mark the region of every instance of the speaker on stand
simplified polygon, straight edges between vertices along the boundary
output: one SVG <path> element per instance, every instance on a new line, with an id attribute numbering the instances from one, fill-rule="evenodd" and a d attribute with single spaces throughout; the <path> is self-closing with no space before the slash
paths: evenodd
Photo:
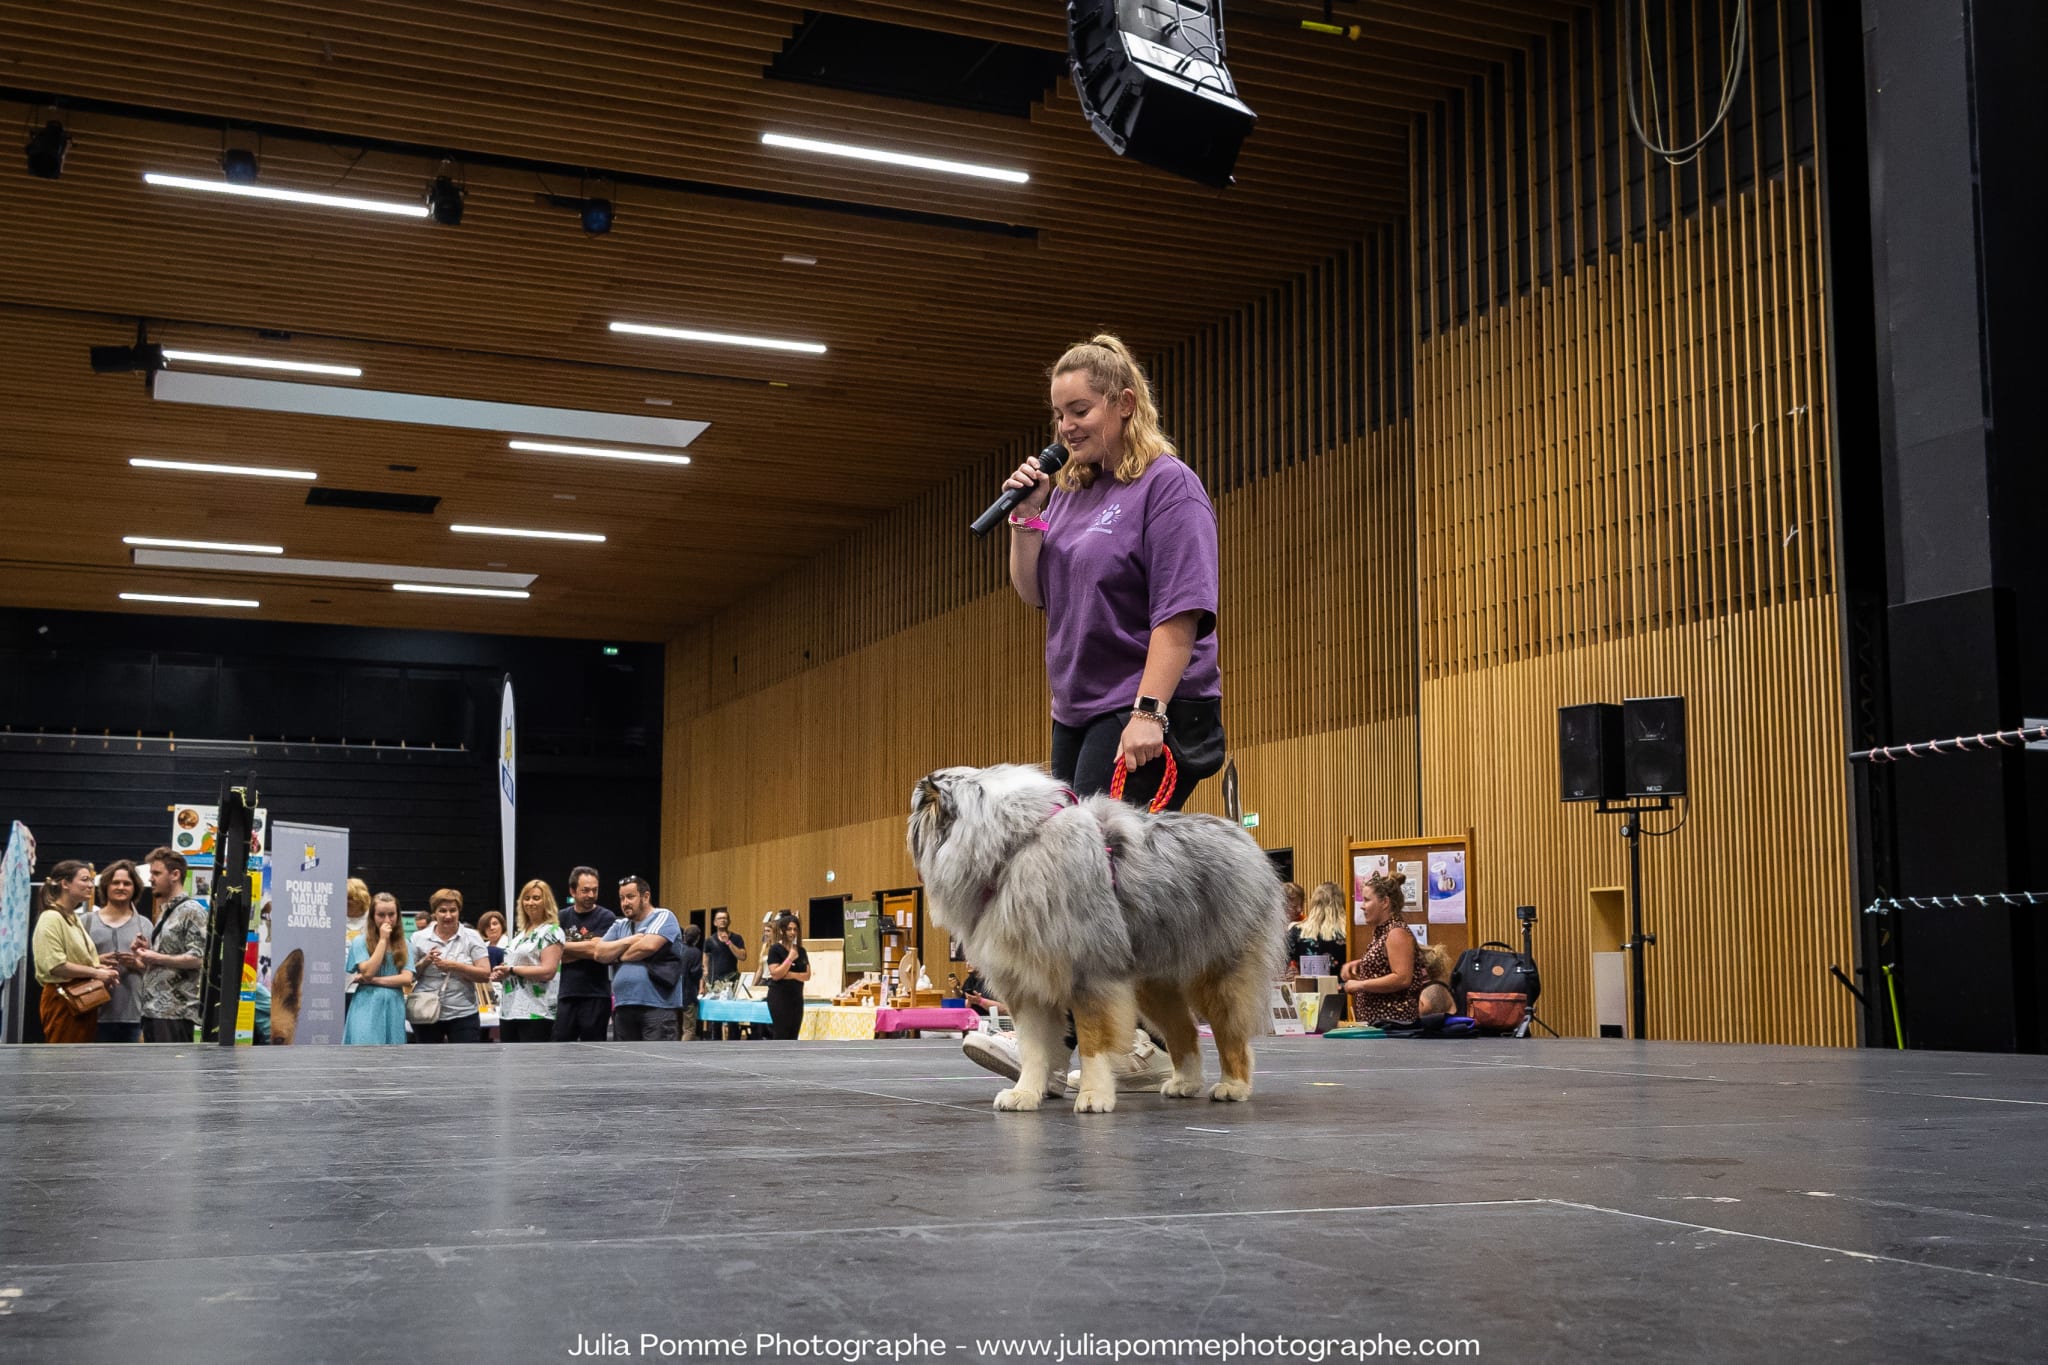
<path id="1" fill-rule="evenodd" d="M 1643 929 L 1641 851 L 1643 836 L 1673 834 L 1679 826 L 1657 832 L 1643 829 L 1642 814 L 1672 809 L 1673 801 L 1688 797 L 1686 710 L 1684 697 L 1630 698 L 1619 706 L 1602 702 L 1559 709 L 1560 796 L 1563 801 L 1596 801 L 1598 813 L 1624 815 L 1621 833 L 1628 846 L 1630 935 L 1624 946 L 1629 955 L 1633 1036 L 1639 1041 L 1647 1038 L 1645 949 L 1657 940 Z"/>

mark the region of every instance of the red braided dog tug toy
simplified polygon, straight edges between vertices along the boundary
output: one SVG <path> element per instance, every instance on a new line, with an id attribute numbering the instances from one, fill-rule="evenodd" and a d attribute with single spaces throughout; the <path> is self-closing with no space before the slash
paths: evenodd
<path id="1" fill-rule="evenodd" d="M 1162 747 L 1165 769 L 1159 789 L 1146 808 L 1150 813 L 1159 813 L 1164 811 L 1174 795 L 1177 783 L 1177 764 L 1170 748 Z M 1108 793 L 1113 799 L 1122 800 L 1129 773 L 1125 760 L 1120 756 L 1116 762 Z"/>

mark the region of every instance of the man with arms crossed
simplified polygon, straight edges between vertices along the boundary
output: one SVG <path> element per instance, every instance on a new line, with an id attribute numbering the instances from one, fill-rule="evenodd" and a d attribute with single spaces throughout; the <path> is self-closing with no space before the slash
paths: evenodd
<path id="1" fill-rule="evenodd" d="M 611 982 L 606 965 L 596 957 L 597 948 L 617 918 L 612 910 L 597 904 L 599 876 L 595 868 L 580 865 L 572 870 L 567 883 L 572 903 L 561 910 L 559 918 L 564 937 L 557 1011 L 551 1041 L 605 1041 L 612 1009 Z"/>

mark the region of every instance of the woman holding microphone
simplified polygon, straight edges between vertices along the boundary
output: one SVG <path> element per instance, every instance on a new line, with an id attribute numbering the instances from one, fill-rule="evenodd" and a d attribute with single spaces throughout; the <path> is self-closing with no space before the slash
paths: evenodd
<path id="1" fill-rule="evenodd" d="M 1219 573 L 1215 511 L 1197 474 L 1178 458 L 1163 430 L 1147 377 L 1120 338 L 1105 333 L 1068 349 L 1049 371 L 1049 397 L 1058 438 L 1070 457 L 1055 477 L 1028 460 L 1003 485 L 1029 491 L 1010 515 L 1009 576 L 1020 599 L 1047 616 L 1046 662 L 1052 702 L 1050 765 L 1053 776 L 1082 797 L 1110 791 L 1119 763 L 1128 773 L 1121 799 L 1154 810 L 1180 810 L 1199 781 L 1221 769 L 1224 753 L 1216 621 Z M 1116 1067 L 1119 1090 L 1155 1090 L 1173 1073 L 1165 1052 L 1143 1033 Z M 966 1051 L 980 1064 L 1015 1080 L 1020 1066 L 1012 1037 L 978 1033 L 967 1038 Z"/>

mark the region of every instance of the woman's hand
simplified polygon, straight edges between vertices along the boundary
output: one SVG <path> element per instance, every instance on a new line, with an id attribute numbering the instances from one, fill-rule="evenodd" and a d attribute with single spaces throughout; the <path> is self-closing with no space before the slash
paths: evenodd
<path id="1" fill-rule="evenodd" d="M 1132 774 L 1164 752 L 1164 729 L 1156 721 L 1134 714 L 1127 722 L 1119 739 L 1118 757 Z"/>
<path id="2" fill-rule="evenodd" d="M 103 982 L 111 986 L 118 983 L 120 976 L 120 972 L 117 968 L 103 966 L 93 969 L 94 975 Z"/>
<path id="3" fill-rule="evenodd" d="M 1030 490 L 1013 511 L 1015 515 L 1027 517 L 1036 515 L 1047 506 L 1054 486 L 1051 476 L 1040 468 L 1035 457 L 1021 464 L 1008 478 L 1003 485 L 1004 490 L 1021 488 Z"/>

